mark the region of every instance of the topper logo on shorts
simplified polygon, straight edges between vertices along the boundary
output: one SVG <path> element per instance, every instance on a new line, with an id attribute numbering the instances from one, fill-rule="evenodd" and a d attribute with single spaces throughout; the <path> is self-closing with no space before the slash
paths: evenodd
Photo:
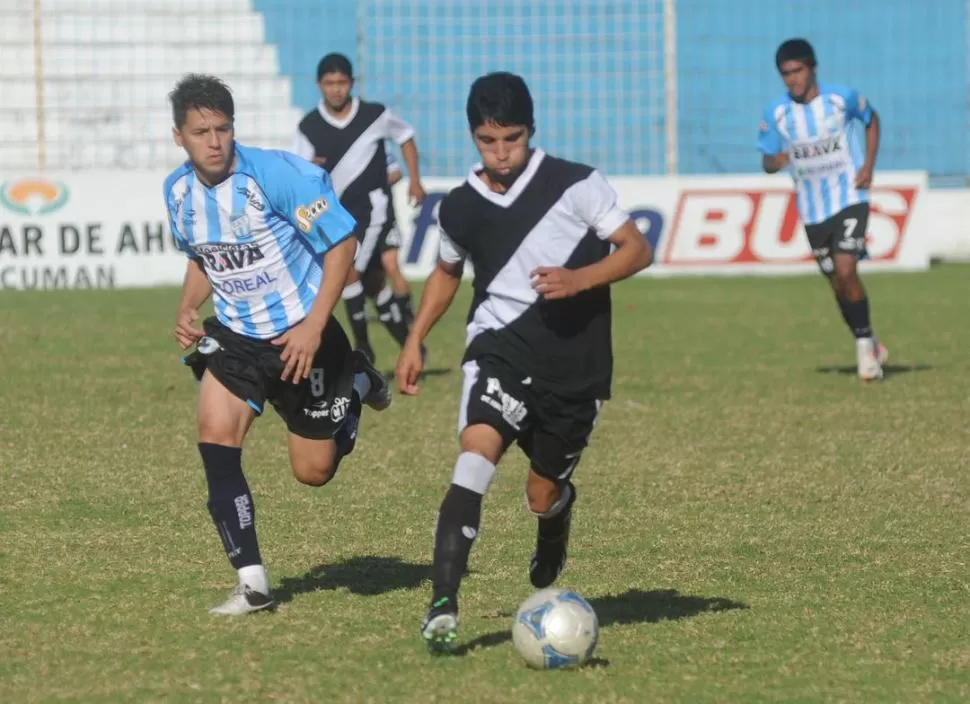
<path id="1" fill-rule="evenodd" d="M 329 207 L 327 200 L 321 197 L 316 200 L 307 206 L 302 205 L 298 207 L 295 212 L 295 217 L 299 229 L 305 233 L 309 233 L 313 227 L 313 222 L 327 211 Z"/>
<path id="2" fill-rule="evenodd" d="M 41 215 L 51 213 L 59 209 L 67 202 L 69 195 L 67 187 L 61 183 L 39 178 L 25 178 L 14 181 L 3 183 L 0 187 L 0 203 L 9 210 L 16 213 L 27 215 Z"/>
<path id="3" fill-rule="evenodd" d="M 781 266 L 814 262 L 813 256 L 797 210 L 797 195 L 789 190 L 688 190 L 680 194 L 671 228 L 659 253 L 658 261 L 669 267 L 696 268 L 707 266 L 742 265 L 770 265 Z M 870 212 L 866 241 L 870 262 L 890 262 L 897 259 L 904 239 L 908 234 L 908 225 L 918 190 L 909 186 L 875 188 L 870 193 Z"/>
<path id="4" fill-rule="evenodd" d="M 527 408 L 523 402 L 511 396 L 502 389 L 500 381 L 493 377 L 488 377 L 486 384 L 486 392 L 481 397 L 481 401 L 485 403 L 501 413 L 503 419 L 515 430 L 521 430 L 520 426 L 527 414 Z"/>

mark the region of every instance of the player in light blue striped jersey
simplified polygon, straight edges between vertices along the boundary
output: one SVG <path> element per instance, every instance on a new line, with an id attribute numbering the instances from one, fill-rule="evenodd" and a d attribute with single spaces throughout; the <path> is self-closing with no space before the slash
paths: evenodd
<path id="1" fill-rule="evenodd" d="M 863 96 L 851 87 L 817 82 L 815 51 L 805 39 L 790 39 L 781 44 L 776 53 L 776 65 L 788 91 L 766 107 L 760 127 L 758 146 L 763 155 L 762 168 L 768 173 L 775 173 L 787 167 L 795 182 L 797 206 L 814 255 L 823 274 L 829 279 L 844 319 L 856 339 L 858 376 L 865 380 L 881 379 L 888 352 L 873 334 L 867 295 L 857 270 L 857 262 L 866 257 L 866 234 L 869 212 L 869 193 L 879 145 L 880 125 L 878 114 Z"/>
<path id="2" fill-rule="evenodd" d="M 214 614 L 239 615 L 275 607 L 256 537 L 254 503 L 240 464 L 243 442 L 252 423 L 269 401 L 286 423 L 292 472 L 300 482 L 315 486 L 326 484 L 355 445 L 362 402 L 379 411 L 390 405 L 389 385 L 360 352 L 353 352 L 344 331 L 332 315 L 353 264 L 357 245 L 353 232 L 356 223 L 336 197 L 326 172 L 291 153 L 246 147 L 234 141 L 234 103 L 229 89 L 215 77 L 189 74 L 171 92 L 175 141 L 190 157 L 164 182 L 164 196 L 174 241 L 189 257 L 174 334 L 183 350 L 196 346 L 184 360 L 200 382 L 197 415 L 199 446 L 208 485 L 208 508 L 239 581 L 226 602 L 210 611 Z M 195 328 L 199 310 L 212 295 L 216 315 Z"/>

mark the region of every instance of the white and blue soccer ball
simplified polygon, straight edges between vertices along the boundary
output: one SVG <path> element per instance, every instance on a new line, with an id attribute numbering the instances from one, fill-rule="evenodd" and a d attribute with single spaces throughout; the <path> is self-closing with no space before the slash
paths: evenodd
<path id="1" fill-rule="evenodd" d="M 581 666 L 590 658 L 597 645 L 599 633 L 598 618 L 593 608 L 584 598 L 574 591 L 556 588 L 546 588 L 535 593 L 522 603 L 516 615 L 512 630 L 513 644 L 529 666 L 536 669 L 555 669 Z"/>

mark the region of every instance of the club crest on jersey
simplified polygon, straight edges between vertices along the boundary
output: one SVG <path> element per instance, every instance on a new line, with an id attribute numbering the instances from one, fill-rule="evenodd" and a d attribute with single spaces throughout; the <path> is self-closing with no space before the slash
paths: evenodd
<path id="1" fill-rule="evenodd" d="M 305 233 L 309 233 L 313 227 L 313 222 L 326 212 L 329 207 L 327 200 L 321 197 L 307 205 L 298 206 L 295 212 L 295 217 L 299 229 Z"/>
<path id="2" fill-rule="evenodd" d="M 250 221 L 246 213 L 230 219 L 230 227 L 232 235 L 239 241 L 248 240 L 252 238 Z"/>

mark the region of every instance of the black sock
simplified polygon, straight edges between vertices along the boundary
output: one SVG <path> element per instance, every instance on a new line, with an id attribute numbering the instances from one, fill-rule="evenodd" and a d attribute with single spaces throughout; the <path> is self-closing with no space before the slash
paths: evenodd
<path id="1" fill-rule="evenodd" d="M 361 350 L 373 362 L 373 352 L 369 342 L 367 327 L 366 299 L 361 286 L 359 291 L 354 295 L 345 297 L 344 301 L 356 349 Z"/>
<path id="2" fill-rule="evenodd" d="M 242 471 L 241 458 L 241 449 L 208 443 L 199 443 L 199 449 L 205 469 L 209 493 L 207 506 L 222 539 L 227 556 L 235 569 L 262 563 L 255 528 L 255 506 L 247 483 Z"/>
<path id="3" fill-rule="evenodd" d="M 355 389 L 351 396 L 350 408 L 342 425 L 334 436 L 336 448 L 334 475 L 339 468 L 340 463 L 343 458 L 352 453 L 356 443 L 357 436 L 362 407 L 361 400 Z"/>
<path id="4" fill-rule="evenodd" d="M 393 299 L 403 313 L 408 325 L 413 324 L 414 317 L 412 307 L 412 299 L 410 293 L 406 293 L 402 295 L 395 294 Z"/>
<path id="5" fill-rule="evenodd" d="M 838 301 L 843 317 L 847 325 L 857 339 L 862 338 L 871 337 L 873 333 L 870 322 L 869 305 L 867 297 L 863 297 L 860 301 L 852 302 L 839 298 Z"/>
<path id="6" fill-rule="evenodd" d="M 384 290 L 375 301 L 379 318 L 397 343 L 403 347 L 409 332 L 409 322 L 403 310 L 393 296 L 388 288 Z"/>
<path id="7" fill-rule="evenodd" d="M 433 604 L 444 598 L 448 598 L 457 604 L 457 593 L 466 569 L 470 552 L 479 529 L 483 495 L 452 483 L 440 507 L 435 537 L 434 558 L 432 573 L 433 589 Z"/>

